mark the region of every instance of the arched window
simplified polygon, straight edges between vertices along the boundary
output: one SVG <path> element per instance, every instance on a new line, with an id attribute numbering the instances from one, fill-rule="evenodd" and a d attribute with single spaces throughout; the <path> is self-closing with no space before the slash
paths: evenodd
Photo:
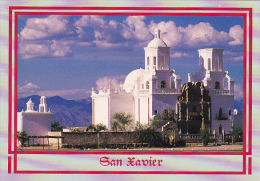
<path id="1" fill-rule="evenodd" d="M 149 81 L 147 81 L 146 84 L 146 89 L 149 89 Z"/>
<path id="2" fill-rule="evenodd" d="M 156 57 L 154 55 L 153 60 L 153 64 L 156 65 Z"/>
<path id="3" fill-rule="evenodd" d="M 212 59 L 208 58 L 208 70 L 211 70 L 211 60 Z"/>
<path id="4" fill-rule="evenodd" d="M 149 57 L 147 57 L 147 66 L 149 66 Z"/>
<path id="5" fill-rule="evenodd" d="M 217 80 L 217 82 L 215 82 L 215 89 L 220 89 L 220 84 Z"/>
<path id="6" fill-rule="evenodd" d="M 161 88 L 166 88 L 166 81 L 164 80 L 162 81 L 161 82 Z"/>

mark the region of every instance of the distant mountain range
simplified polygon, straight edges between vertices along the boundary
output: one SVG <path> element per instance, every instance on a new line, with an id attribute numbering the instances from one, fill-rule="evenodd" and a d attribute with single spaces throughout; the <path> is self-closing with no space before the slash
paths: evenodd
<path id="1" fill-rule="evenodd" d="M 87 126 L 91 123 L 92 117 L 92 100 L 89 96 L 87 99 L 83 99 L 78 101 L 72 100 L 67 100 L 62 98 L 58 96 L 54 96 L 46 99 L 48 110 L 50 109 L 53 114 L 54 112 L 52 119 L 60 122 L 63 126 L 70 127 L 80 127 Z M 25 111 L 26 109 L 26 104 L 30 98 L 31 98 L 34 103 L 34 110 L 39 110 L 40 96 L 36 95 L 35 95 L 24 98 L 22 98 L 18 99 L 17 110 L 19 112 L 23 110 Z M 238 112 L 241 113 L 243 112 L 243 100 L 236 100 L 235 99 L 234 104 L 235 109 L 238 109 Z"/>
<path id="2" fill-rule="evenodd" d="M 47 106 L 48 111 L 50 109 L 53 114 L 54 112 L 52 119 L 60 122 L 63 126 L 70 127 L 78 127 L 87 126 L 91 123 L 92 111 L 92 101 L 90 97 L 86 99 L 78 100 L 80 101 L 71 100 L 67 100 L 62 98 L 58 96 L 53 96 L 55 97 L 46 98 Z M 26 104 L 30 98 L 31 98 L 34 104 L 34 110 L 39 110 L 40 96 L 36 95 L 35 95 L 24 98 L 22 98 L 18 99 L 17 110 L 19 112 L 23 110 L 25 111 L 26 109 Z"/>

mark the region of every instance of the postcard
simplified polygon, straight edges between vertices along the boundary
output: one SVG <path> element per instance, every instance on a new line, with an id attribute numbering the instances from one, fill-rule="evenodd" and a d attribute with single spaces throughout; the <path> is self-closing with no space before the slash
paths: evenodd
<path id="1" fill-rule="evenodd" d="M 182 7 L 170 6 L 144 6 L 140 7 L 112 6 L 74 6 L 64 4 L 64 6 L 9 6 L 9 27 L 6 63 L 10 66 L 5 70 L 8 84 L 6 135 L 6 171 L 4 179 L 18 177 L 22 179 L 47 176 L 51 178 L 58 173 L 61 179 L 78 178 L 103 180 L 117 177 L 132 180 L 144 179 L 175 178 L 187 179 L 191 177 L 199 180 L 204 179 L 214 180 L 243 178 L 253 180 L 259 176 L 253 151 L 256 148 L 253 141 L 253 135 L 257 128 L 254 123 L 253 96 L 258 82 L 254 79 L 257 55 L 254 50 L 259 44 L 253 44 L 254 18 L 253 7 L 238 5 L 231 7 L 223 1 L 221 6 Z"/>

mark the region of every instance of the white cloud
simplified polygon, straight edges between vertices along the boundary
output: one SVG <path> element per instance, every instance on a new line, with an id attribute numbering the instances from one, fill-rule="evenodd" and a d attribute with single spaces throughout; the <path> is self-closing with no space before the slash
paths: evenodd
<path id="1" fill-rule="evenodd" d="M 243 56 L 239 56 L 237 57 L 229 58 L 233 61 L 243 61 Z"/>
<path id="2" fill-rule="evenodd" d="M 26 25 L 19 35 L 19 52 L 22 56 L 25 59 L 37 57 L 55 57 L 68 56 L 72 54 L 71 46 L 81 46 L 96 47 L 106 49 L 121 49 L 132 48 L 129 46 L 140 47 L 145 47 L 153 38 L 154 29 L 158 27 L 161 31 L 161 37 L 169 47 L 185 48 L 194 49 L 200 47 L 211 47 L 222 44 L 237 45 L 242 44 L 243 36 L 243 29 L 238 25 L 230 28 L 229 33 L 222 31 L 217 31 L 210 23 L 202 22 L 194 25 L 190 24 L 186 27 L 177 27 L 174 21 L 170 21 L 166 22 L 162 21 L 157 24 L 153 20 L 149 23 L 145 23 L 146 17 L 144 16 L 129 16 L 121 22 L 112 19 L 108 21 L 104 19 L 104 16 L 86 15 L 82 16 L 78 19 L 73 24 L 67 16 L 55 16 L 57 15 L 44 18 L 31 18 L 26 21 Z M 191 57 L 190 55 L 177 53 L 172 55 L 173 58 L 178 57 Z"/>
<path id="3" fill-rule="evenodd" d="M 90 15 L 84 15 L 82 16 L 81 17 L 81 18 L 77 20 L 74 24 L 76 27 L 99 27 L 103 28 L 106 23 L 105 19 L 104 21 L 102 16 Z"/>
<path id="4" fill-rule="evenodd" d="M 238 100 L 242 99 L 243 97 L 243 86 L 238 84 L 235 84 L 234 87 L 235 99 Z"/>
<path id="5" fill-rule="evenodd" d="M 147 40 L 152 39 L 152 35 L 144 21 L 147 18 L 144 16 L 128 16 L 124 22 L 130 27 L 133 32 L 133 34 L 136 40 Z M 127 32 L 130 33 L 126 36 L 129 36 L 128 40 L 129 38 L 130 40 L 131 35 L 130 31 Z M 124 33 L 125 35 L 126 33 L 126 32 Z"/>
<path id="6" fill-rule="evenodd" d="M 36 93 L 40 90 L 40 86 L 34 84 L 30 82 L 27 83 L 27 84 L 21 87 L 18 86 L 18 93 L 23 94 L 32 94 Z"/>
<path id="7" fill-rule="evenodd" d="M 229 42 L 228 44 L 232 46 L 235 45 L 242 45 L 243 43 L 243 28 L 239 25 L 235 25 L 235 26 L 230 28 L 229 32 L 229 36 L 233 38 L 234 40 Z"/>
<path id="8" fill-rule="evenodd" d="M 122 85 L 125 78 L 125 76 L 121 75 L 119 76 L 103 77 L 99 79 L 96 81 L 96 85 L 98 90 L 101 89 L 108 89 L 109 87 L 113 90 L 114 89 L 119 89 L 120 87 L 120 85 Z"/>
<path id="9" fill-rule="evenodd" d="M 47 41 L 42 41 L 40 42 L 36 41 L 30 42 L 32 41 L 20 41 L 19 46 L 19 53 L 21 54 L 23 59 L 29 59 L 39 57 L 57 57 L 68 56 L 72 54 L 72 50 L 71 52 L 70 46 L 67 45 L 66 46 L 64 42 L 55 40 L 51 41 L 45 40 Z"/>
<path id="10" fill-rule="evenodd" d="M 68 90 L 44 90 L 44 95 L 48 97 L 59 96 L 64 98 L 65 99 L 69 99 L 76 100 L 85 99 L 90 96 L 91 92 L 91 90 L 89 89 L 72 89 Z M 37 95 L 42 96 L 43 92 L 42 90 L 36 90 L 34 91 L 27 91 L 19 92 L 18 90 L 18 98 L 31 96 L 32 95 Z"/>
<path id="11" fill-rule="evenodd" d="M 30 18 L 26 21 L 26 25 L 24 29 L 22 30 L 20 34 L 22 39 L 29 40 L 41 39 L 48 38 L 54 36 L 59 36 L 62 34 L 69 34 L 73 33 L 68 29 L 68 24 L 69 20 L 64 16 L 53 15 L 45 18 Z"/>
<path id="12" fill-rule="evenodd" d="M 54 41 L 53 39 L 53 43 L 50 47 L 51 52 L 52 50 L 52 56 L 60 57 L 63 56 L 67 56 L 73 53 L 71 52 L 73 51 L 71 51 L 69 46 L 65 46 L 61 44 L 60 45 L 58 41 Z"/>
<path id="13" fill-rule="evenodd" d="M 175 53 L 170 55 L 171 58 L 181 58 L 182 57 L 193 58 L 193 56 L 186 53 L 176 52 Z"/>
<path id="14" fill-rule="evenodd" d="M 155 32 L 153 31 L 158 27 L 161 31 L 161 37 L 169 47 L 174 47 L 181 43 L 183 35 L 182 34 L 176 26 L 174 22 L 172 21 L 165 22 L 163 21 L 157 24 L 152 21 L 150 22 L 149 28 L 151 32 Z"/>
<path id="15" fill-rule="evenodd" d="M 24 43 L 20 43 L 19 46 L 19 52 L 22 56 L 23 59 L 28 59 L 38 57 L 44 57 L 50 55 L 50 51 L 48 45 L 41 44 L 37 44 L 29 43 L 28 44 Z"/>
<path id="16" fill-rule="evenodd" d="M 179 30 L 182 34 L 183 32 L 183 37 L 182 42 L 187 45 L 191 47 L 197 46 L 198 45 L 202 45 L 207 46 L 214 45 L 221 42 L 225 42 L 229 40 L 230 38 L 227 33 L 223 31 L 219 32 L 215 29 L 211 25 L 210 23 L 202 22 L 198 23 L 200 24 L 193 25 L 189 24 L 188 27 L 184 28 L 183 27 L 179 27 Z"/>

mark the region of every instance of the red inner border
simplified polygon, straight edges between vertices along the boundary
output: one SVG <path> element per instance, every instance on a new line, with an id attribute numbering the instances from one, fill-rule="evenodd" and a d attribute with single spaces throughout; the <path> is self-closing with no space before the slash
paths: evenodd
<path id="1" fill-rule="evenodd" d="M 232 174 L 245 174 L 246 170 L 246 155 L 252 154 L 252 109 L 251 111 L 252 105 L 252 8 L 174 8 L 148 7 L 147 8 L 131 7 L 33 7 L 11 6 L 9 10 L 9 111 L 8 134 L 8 154 L 14 154 L 14 173 L 82 173 L 86 174 L 104 173 L 134 173 L 147 174 L 145 173 L 155 174 L 159 173 L 166 174 Z M 243 54 L 244 52 L 243 73 L 244 73 L 243 80 L 243 96 L 244 100 L 243 105 L 243 141 L 244 139 L 243 148 L 243 152 L 127 152 L 113 151 L 109 152 L 101 151 L 86 152 L 62 151 L 22 151 L 24 152 L 17 151 L 16 145 L 18 144 L 14 141 L 14 151 L 11 150 L 12 130 L 12 10 L 24 10 L 26 9 L 36 10 L 206 10 L 244 11 L 248 11 L 249 15 L 249 144 L 249 152 L 246 151 L 246 78 L 246 55 L 247 51 L 246 47 L 247 33 L 247 23 L 246 19 L 247 15 L 246 13 L 148 13 L 123 13 L 107 12 L 103 13 L 91 12 L 38 12 L 15 12 L 15 26 L 14 49 L 15 54 L 14 77 L 14 85 L 16 85 L 14 89 L 14 112 L 17 113 L 17 69 L 18 31 L 17 27 L 18 21 L 18 15 L 48 15 L 52 14 L 67 15 L 82 15 L 86 14 L 107 15 L 140 15 L 182 16 L 242 16 L 244 20 L 244 47 Z M 17 154 L 117 154 L 128 155 L 135 154 L 140 155 L 147 154 L 160 155 L 158 154 L 169 155 L 243 155 L 243 172 L 204 172 L 196 171 L 192 172 L 184 171 L 157 171 L 159 172 L 150 171 L 85 171 L 17 171 Z M 17 130 L 17 114 L 14 114 L 14 130 Z M 14 140 L 18 139 L 17 136 L 14 132 Z"/>

